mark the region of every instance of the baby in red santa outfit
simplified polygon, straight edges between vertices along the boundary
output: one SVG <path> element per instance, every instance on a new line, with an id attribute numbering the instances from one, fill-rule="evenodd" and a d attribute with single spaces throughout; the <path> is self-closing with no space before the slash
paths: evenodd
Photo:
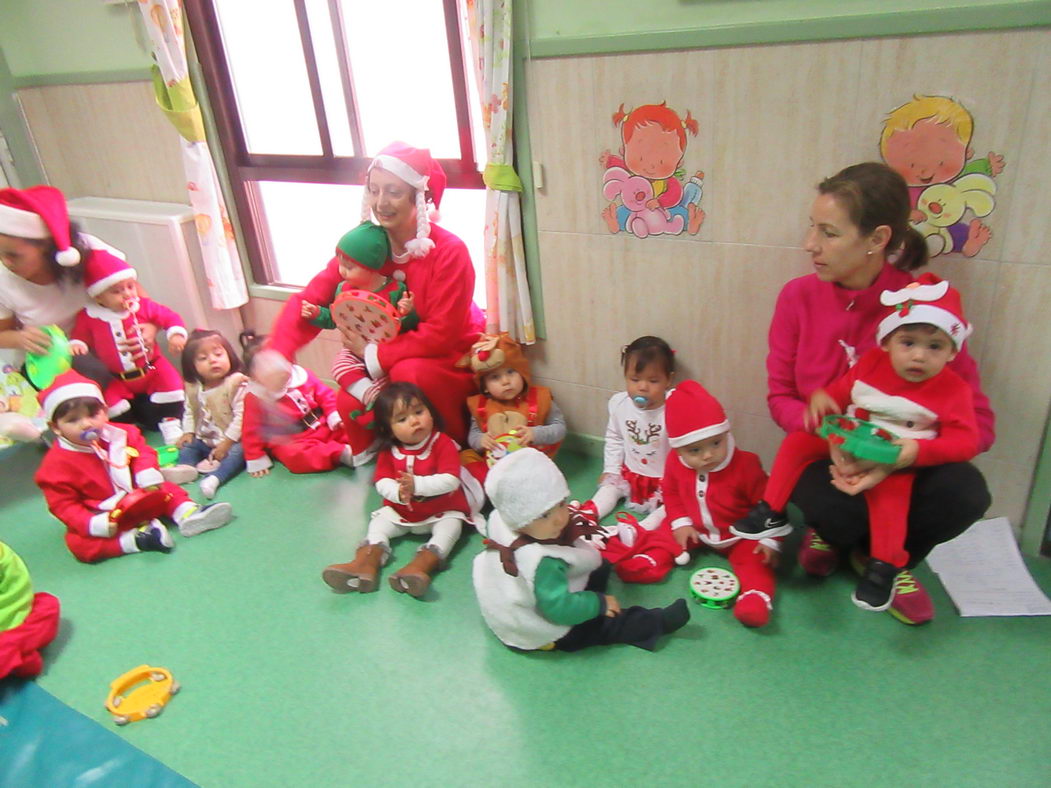
<path id="1" fill-rule="evenodd" d="M 134 426 L 109 424 L 102 393 L 96 384 L 72 370 L 58 376 L 40 397 L 55 439 L 34 478 L 43 493 L 51 513 L 67 527 L 66 544 L 79 561 L 94 562 L 130 553 L 146 551 L 170 552 L 175 546 L 165 525 L 155 518 L 145 524 L 128 522 L 119 514 L 130 507 L 125 497 L 142 489 L 157 489 L 163 494 L 156 516 L 166 516 L 176 523 L 182 536 L 191 536 L 226 525 L 232 517 L 232 507 L 227 502 L 198 507 L 180 487 L 164 481 L 159 470 L 157 455 Z"/>
<path id="2" fill-rule="evenodd" d="M 95 250 L 85 261 L 84 283 L 87 293 L 95 301 L 77 315 L 71 338 L 71 350 L 75 355 L 93 351 L 114 377 L 103 393 L 110 418 L 122 417 L 131 411 L 136 400 L 149 399 L 135 419 L 150 429 L 162 428 L 166 443 L 172 444 L 182 435 L 181 424 L 167 419 L 181 419 L 184 397 L 182 378 L 174 367 L 157 349 L 155 344 L 146 342 L 141 332 L 141 324 L 146 323 L 165 329 L 169 350 L 180 355 L 186 343 L 187 333 L 183 319 L 174 311 L 139 294 L 136 271 L 124 260 L 104 250 Z"/>
<path id="3" fill-rule="evenodd" d="M 865 610 L 882 611 L 892 606 L 897 578 L 910 563 L 905 546 L 911 490 L 917 468 L 971 460 L 977 453 L 979 437 L 970 385 L 945 365 L 954 359 L 973 329 L 964 318 L 960 294 L 947 282 L 928 272 L 901 290 L 882 292 L 881 301 L 889 310 L 876 331 L 880 346 L 869 351 L 842 377 L 811 395 L 807 417 L 808 426 L 815 429 L 826 414 L 844 413 L 871 421 L 894 436 L 893 443 L 901 447 L 898 458 L 892 465 L 861 462 L 808 431 L 789 434 L 779 449 L 766 490 L 756 507 L 730 529 L 746 539 L 760 539 L 792 530 L 783 511 L 801 474 L 811 462 L 833 456 L 832 485 L 848 495 L 863 494 L 869 510 L 870 556 L 852 597 L 855 604 Z M 834 570 L 838 558 L 832 550 L 828 573 Z"/>

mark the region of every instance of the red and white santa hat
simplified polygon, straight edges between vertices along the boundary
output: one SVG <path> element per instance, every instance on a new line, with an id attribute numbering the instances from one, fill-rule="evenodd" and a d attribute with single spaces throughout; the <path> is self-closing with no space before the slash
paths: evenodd
<path id="1" fill-rule="evenodd" d="M 57 248 L 54 260 L 64 267 L 71 267 L 80 262 L 80 252 L 71 244 L 69 217 L 65 198 L 61 191 L 51 186 L 39 185 L 22 190 L 11 188 L 0 189 L 0 234 L 33 240 L 52 239 Z"/>
<path id="2" fill-rule="evenodd" d="M 886 290 L 881 293 L 880 300 L 882 304 L 892 308 L 889 314 L 878 324 L 877 341 L 882 342 L 888 335 L 901 326 L 915 324 L 931 324 L 944 331 L 952 340 L 958 351 L 972 332 L 974 327 L 965 320 L 960 293 L 946 281 L 931 273 L 925 273 L 908 285 L 898 290 Z"/>
<path id="3" fill-rule="evenodd" d="M 669 444 L 675 449 L 730 431 L 730 424 L 720 403 L 696 381 L 686 380 L 676 385 L 675 389 L 665 403 L 665 419 Z"/>
<path id="4" fill-rule="evenodd" d="M 85 287 L 89 296 L 95 298 L 116 283 L 129 279 L 137 279 L 137 273 L 126 261 L 104 250 L 98 249 L 92 251 L 85 264 L 84 281 Z"/>
<path id="5" fill-rule="evenodd" d="M 418 149 L 401 142 L 394 142 L 380 151 L 370 164 L 369 170 L 381 169 L 395 175 L 416 190 L 417 228 L 416 237 L 406 244 L 407 250 L 413 258 L 423 257 L 433 249 L 434 243 L 430 238 L 430 219 L 427 203 L 428 192 L 435 207 L 439 207 L 446 184 L 446 175 L 436 160 L 432 158 L 429 149 Z M 363 196 L 362 220 L 369 222 L 372 218 L 367 188 Z"/>
<path id="6" fill-rule="evenodd" d="M 55 377 L 51 385 L 44 389 L 40 395 L 40 401 L 49 422 L 54 421 L 54 412 L 63 403 L 72 399 L 84 397 L 95 399 L 104 404 L 103 395 L 98 385 L 74 370 L 69 370 Z"/>

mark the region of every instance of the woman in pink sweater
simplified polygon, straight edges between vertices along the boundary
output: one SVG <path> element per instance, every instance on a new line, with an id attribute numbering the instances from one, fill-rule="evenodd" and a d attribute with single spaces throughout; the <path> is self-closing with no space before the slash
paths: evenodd
<path id="1" fill-rule="evenodd" d="M 878 298 L 883 290 L 898 290 L 913 280 L 911 272 L 927 264 L 925 240 L 909 224 L 908 189 L 902 177 L 881 163 L 855 164 L 819 184 L 804 248 L 812 257 L 815 273 L 789 281 L 780 292 L 769 331 L 768 376 L 768 403 L 772 417 L 785 432 L 801 431 L 810 394 L 841 376 L 863 354 L 876 345 L 876 328 L 885 311 Z M 984 514 L 991 501 L 983 475 L 971 463 L 952 463 L 918 470 L 911 497 L 906 544 L 912 568 L 936 545 L 954 538 Z M 829 460 L 812 463 L 797 484 L 791 499 L 803 512 L 808 525 L 798 557 L 806 572 L 821 577 L 832 573 L 838 565 L 841 551 L 867 551 L 868 519 L 864 496 L 843 494 L 830 484 Z M 933 606 L 925 589 L 908 570 L 899 575 L 891 613 L 907 624 L 921 624 L 933 618 Z M 995 417 L 980 386 L 977 365 L 964 349 L 949 366 L 972 386 L 982 452 L 994 442 Z"/>

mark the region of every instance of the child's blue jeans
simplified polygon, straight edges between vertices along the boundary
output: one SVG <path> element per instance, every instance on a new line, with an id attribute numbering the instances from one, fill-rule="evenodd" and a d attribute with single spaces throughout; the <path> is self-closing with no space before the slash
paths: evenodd
<path id="1" fill-rule="evenodd" d="M 232 446 L 215 471 L 210 474 L 218 478 L 221 485 L 246 468 L 242 443 L 238 442 Z M 194 440 L 179 450 L 177 463 L 195 466 L 199 462 L 207 458 L 213 449 L 198 438 Z"/>

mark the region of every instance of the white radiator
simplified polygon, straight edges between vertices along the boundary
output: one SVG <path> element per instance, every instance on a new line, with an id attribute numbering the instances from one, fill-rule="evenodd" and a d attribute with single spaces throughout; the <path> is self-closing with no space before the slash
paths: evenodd
<path id="1" fill-rule="evenodd" d="M 92 197 L 69 199 L 69 216 L 80 228 L 124 252 L 129 263 L 136 269 L 138 280 L 152 299 L 177 311 L 186 322 L 187 329 L 208 328 L 219 330 L 237 349 L 242 323 L 238 310 L 217 310 L 212 307 L 207 289 L 201 253 L 191 208 L 182 204 Z"/>

